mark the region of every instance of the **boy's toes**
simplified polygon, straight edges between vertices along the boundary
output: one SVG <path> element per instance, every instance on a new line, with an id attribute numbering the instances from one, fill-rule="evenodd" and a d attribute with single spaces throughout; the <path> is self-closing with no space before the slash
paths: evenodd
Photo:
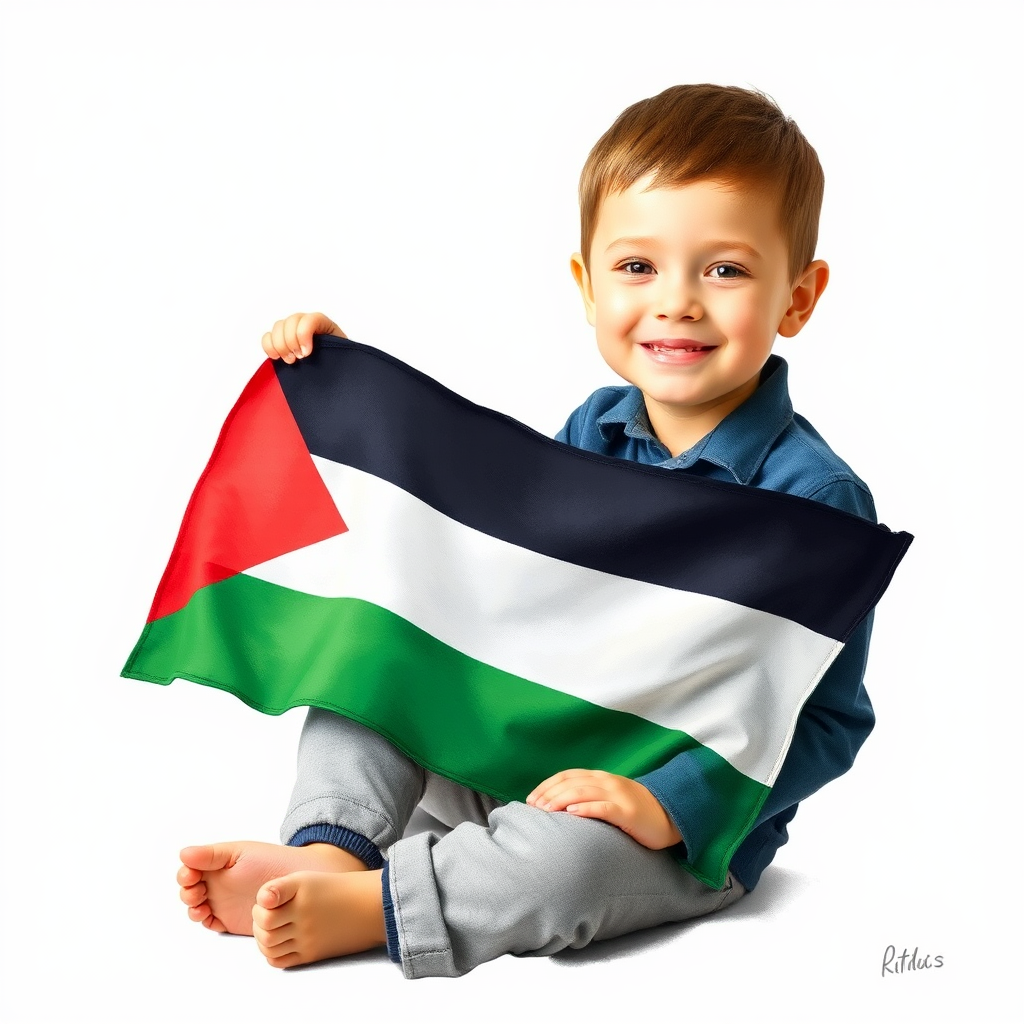
<path id="1" fill-rule="evenodd" d="M 221 932 L 228 931 L 224 925 L 213 913 L 209 903 L 203 903 L 193 907 L 189 907 L 188 914 L 191 920 L 201 923 L 207 928 L 214 931 Z"/>
<path id="2" fill-rule="evenodd" d="M 264 884 L 257 892 L 256 901 L 257 907 L 269 910 L 277 909 L 293 899 L 298 890 L 300 873 L 293 874 L 272 880 Z"/>
<path id="3" fill-rule="evenodd" d="M 253 923 L 253 935 L 261 951 L 266 955 L 275 955 L 279 956 L 292 949 L 295 930 L 291 924 L 287 924 L 270 931 Z"/>
<path id="4" fill-rule="evenodd" d="M 236 858 L 236 852 L 234 847 L 227 844 L 215 844 L 209 845 L 187 847 L 181 850 L 179 855 L 182 862 L 187 868 L 192 868 L 199 872 L 219 870 L 232 866 Z"/>
<path id="5" fill-rule="evenodd" d="M 299 965 L 306 962 L 299 952 L 291 952 L 281 956 L 268 955 L 264 954 L 268 964 L 273 967 L 280 968 L 286 968 Z"/>
<path id="6" fill-rule="evenodd" d="M 181 888 L 179 893 L 181 901 L 190 907 L 198 906 L 206 900 L 207 892 L 205 884 L 200 883 L 198 884 Z"/>
<path id="7" fill-rule="evenodd" d="M 188 915 L 191 920 L 201 922 L 212 916 L 212 912 L 208 903 L 202 903 L 188 908 Z"/>
<path id="8" fill-rule="evenodd" d="M 177 872 L 176 879 L 179 885 L 183 888 L 193 886 L 202 879 L 202 873 L 194 868 L 183 865 Z"/>
<path id="9" fill-rule="evenodd" d="M 285 925 L 270 931 L 254 926 L 254 935 L 259 950 L 271 966 L 283 968 L 307 962 L 308 958 L 303 956 L 296 938 L 294 925 Z"/>

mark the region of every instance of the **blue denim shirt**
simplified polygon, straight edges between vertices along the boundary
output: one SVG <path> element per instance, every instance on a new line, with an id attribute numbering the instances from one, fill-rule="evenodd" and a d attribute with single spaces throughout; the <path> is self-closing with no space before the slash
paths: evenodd
<path id="1" fill-rule="evenodd" d="M 690 449 L 674 457 L 652 433 L 641 391 L 630 385 L 600 388 L 571 415 L 556 439 L 590 451 L 700 476 L 784 492 L 819 501 L 875 522 L 876 516 L 870 491 L 802 416 L 795 414 L 788 393 L 786 361 L 773 354 L 762 371 L 761 382 L 754 394 Z M 749 891 L 780 847 L 788 841 L 787 829 L 800 801 L 848 770 L 875 721 L 863 681 L 872 621 L 871 614 L 854 633 L 801 710 L 787 758 L 754 828 L 734 855 L 730 870 Z M 691 755 L 684 753 L 638 779 L 653 793 L 679 828 L 685 846 L 703 847 L 710 799 Z"/>

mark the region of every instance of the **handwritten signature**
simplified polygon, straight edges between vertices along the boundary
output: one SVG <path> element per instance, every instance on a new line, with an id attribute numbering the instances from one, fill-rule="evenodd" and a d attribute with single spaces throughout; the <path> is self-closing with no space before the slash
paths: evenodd
<path id="1" fill-rule="evenodd" d="M 919 947 L 915 947 L 912 953 L 906 949 L 898 956 L 894 945 L 888 945 L 885 951 L 882 963 L 882 976 L 889 974 L 900 974 L 912 971 L 919 971 L 934 968 L 941 968 L 944 963 L 944 956 L 928 954 L 919 957 Z"/>

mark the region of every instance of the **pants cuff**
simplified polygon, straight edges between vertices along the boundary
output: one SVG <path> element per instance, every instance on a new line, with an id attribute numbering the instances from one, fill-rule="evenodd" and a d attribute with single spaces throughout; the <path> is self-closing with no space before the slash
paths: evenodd
<path id="1" fill-rule="evenodd" d="M 339 834 L 349 833 L 366 840 L 379 852 L 386 849 L 400 837 L 394 825 L 384 813 L 357 799 L 332 795 L 305 799 L 289 808 L 281 827 L 280 834 L 282 844 L 295 845 L 292 837 L 308 828 L 331 827 L 339 830 Z M 304 842 L 318 841 L 335 842 L 331 839 L 316 840 L 305 839 Z"/>
<path id="2" fill-rule="evenodd" d="M 401 964 L 401 955 L 393 901 L 390 894 L 389 873 L 389 863 L 385 861 L 382 872 L 382 899 L 385 924 L 387 951 L 389 959 L 396 964 Z"/>
<path id="3" fill-rule="evenodd" d="M 381 853 L 371 841 L 361 834 L 340 826 L 323 823 L 318 823 L 298 830 L 285 845 L 294 846 L 303 846 L 314 843 L 328 843 L 354 854 L 372 870 L 380 869 L 384 863 Z"/>
<path id="4" fill-rule="evenodd" d="M 432 847 L 439 837 L 428 832 L 403 839 L 391 847 L 384 876 L 385 896 L 385 924 L 388 929 L 388 905 L 392 908 L 388 934 L 388 950 L 391 957 L 393 940 L 397 960 L 406 978 L 413 979 L 424 977 L 455 977 L 465 972 L 457 969 L 451 943 L 443 917 L 433 869 Z"/>

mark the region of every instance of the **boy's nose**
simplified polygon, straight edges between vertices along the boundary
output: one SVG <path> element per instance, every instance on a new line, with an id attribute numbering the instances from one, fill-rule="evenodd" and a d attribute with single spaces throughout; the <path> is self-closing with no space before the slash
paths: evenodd
<path id="1" fill-rule="evenodd" d="M 703 309 L 696 295 L 690 289 L 689 288 L 665 289 L 657 304 L 657 319 L 662 320 L 671 320 L 690 321 L 702 319 Z"/>
<path id="2" fill-rule="evenodd" d="M 684 321 L 700 320 L 703 315 L 703 310 L 698 297 L 698 285 L 683 271 L 669 271 L 662 274 L 658 280 L 660 286 L 654 296 L 655 307 L 654 311 L 659 320 Z"/>

